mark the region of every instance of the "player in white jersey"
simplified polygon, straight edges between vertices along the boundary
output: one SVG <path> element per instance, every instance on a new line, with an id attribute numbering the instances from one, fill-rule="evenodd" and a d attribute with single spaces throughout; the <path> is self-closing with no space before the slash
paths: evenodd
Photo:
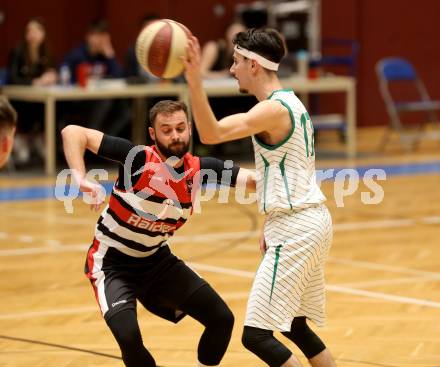
<path id="1" fill-rule="evenodd" d="M 259 245 L 265 256 L 257 272 L 248 302 L 244 330 L 242 340 L 245 347 L 254 353 L 270 366 L 295 367 L 301 366 L 299 360 L 279 341 L 273 336 L 273 331 L 280 331 L 297 345 L 314 367 L 334 367 L 335 363 L 329 351 L 321 340 L 307 325 L 306 318 L 322 327 L 325 318 L 324 309 L 325 304 L 324 263 L 332 241 L 332 226 L 330 214 L 324 204 L 325 198 L 317 185 L 315 174 L 313 126 L 307 111 L 292 90 L 283 89 L 276 73 L 279 64 L 286 51 L 283 39 L 277 31 L 270 29 L 250 29 L 235 36 L 234 62 L 230 69 L 231 74 L 238 80 L 240 91 L 254 95 L 259 101 L 249 112 L 232 115 L 217 121 L 210 107 L 206 94 L 203 89 L 200 68 L 200 47 L 197 39 L 193 36 L 189 43 L 187 57 L 183 59 L 185 66 L 185 74 L 189 87 L 193 112 L 201 140 L 208 145 L 252 136 L 255 153 L 256 167 L 259 174 L 257 189 L 259 196 L 259 209 L 267 215 Z"/>

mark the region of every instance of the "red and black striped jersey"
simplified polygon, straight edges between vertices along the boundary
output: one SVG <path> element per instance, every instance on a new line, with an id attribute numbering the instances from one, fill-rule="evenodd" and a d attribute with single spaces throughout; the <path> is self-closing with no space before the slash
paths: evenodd
<path id="1" fill-rule="evenodd" d="M 155 147 L 136 146 L 128 140 L 111 136 L 105 134 L 99 148 L 98 155 L 119 163 L 119 175 L 112 190 L 109 203 L 100 216 L 95 231 L 95 237 L 101 245 L 99 251 L 106 252 L 108 248 L 112 247 L 127 255 L 135 257 L 147 257 L 153 254 L 159 247 L 167 245 L 169 237 L 186 222 L 192 212 L 193 204 L 198 190 L 201 185 L 209 182 L 234 186 L 238 175 L 239 167 L 228 164 L 218 159 L 210 157 L 195 157 L 188 153 L 184 156 L 183 165 L 175 169 L 162 162 Z M 209 171 L 214 174 L 214 182 L 209 176 L 203 173 Z"/>
<path id="2" fill-rule="evenodd" d="M 192 201 L 194 197 L 193 193 L 197 190 L 199 185 L 200 159 L 188 153 L 183 157 L 183 173 L 178 173 L 163 162 L 159 156 L 155 147 L 145 147 L 145 164 L 137 181 L 132 186 L 129 180 L 122 190 L 120 182 L 116 182 L 112 190 L 109 203 L 103 212 L 97 223 L 95 237 L 100 241 L 105 243 L 111 247 L 115 247 L 122 252 L 130 256 L 143 257 L 151 255 L 160 247 L 167 244 L 168 238 L 187 221 L 192 212 Z"/>

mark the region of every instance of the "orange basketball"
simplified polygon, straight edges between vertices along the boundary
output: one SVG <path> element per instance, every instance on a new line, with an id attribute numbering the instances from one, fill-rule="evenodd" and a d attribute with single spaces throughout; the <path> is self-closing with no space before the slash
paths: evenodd
<path id="1" fill-rule="evenodd" d="M 177 76 L 182 73 L 184 66 L 180 58 L 186 54 L 186 49 L 188 41 L 188 37 L 192 35 L 188 28 L 180 23 L 167 19 L 163 19 L 154 21 L 146 25 L 137 37 L 136 46 L 136 56 L 139 63 L 145 70 L 156 77 L 165 78 L 172 78 Z"/>

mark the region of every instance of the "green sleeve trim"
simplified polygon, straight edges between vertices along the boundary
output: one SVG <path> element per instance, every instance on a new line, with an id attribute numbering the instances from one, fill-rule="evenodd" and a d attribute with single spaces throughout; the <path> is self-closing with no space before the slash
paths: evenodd
<path id="1" fill-rule="evenodd" d="M 283 177 L 284 185 L 287 197 L 290 207 L 290 209 L 294 209 L 293 208 L 291 201 L 289 189 L 287 179 L 285 172 L 285 160 L 287 155 L 287 151 L 284 155 L 282 160 L 280 161 L 279 165 L 282 177 Z"/>
<path id="2" fill-rule="evenodd" d="M 266 144 L 259 139 L 257 135 L 254 136 L 257 143 L 264 148 L 268 150 L 274 150 L 280 147 L 289 140 L 293 133 L 295 129 L 295 122 L 294 115 L 291 109 L 288 104 L 283 101 L 279 99 L 274 100 L 279 101 L 282 105 L 288 109 L 292 125 L 290 132 L 288 134 L 280 143 L 273 145 Z"/>
<path id="3" fill-rule="evenodd" d="M 267 185 L 269 170 L 269 163 L 264 156 L 260 153 L 260 155 L 264 163 L 264 180 L 263 199 L 263 210 L 266 214 L 266 201 L 267 189 Z"/>

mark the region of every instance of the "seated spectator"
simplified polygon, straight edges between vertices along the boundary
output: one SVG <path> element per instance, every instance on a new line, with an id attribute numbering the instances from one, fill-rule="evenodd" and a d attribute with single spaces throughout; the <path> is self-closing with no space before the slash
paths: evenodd
<path id="1" fill-rule="evenodd" d="M 47 37 L 45 23 L 41 18 L 32 18 L 26 23 L 24 34 L 24 39 L 11 51 L 8 68 L 9 80 L 10 84 L 30 85 L 39 86 L 49 86 L 55 84 L 57 80 L 57 75 L 54 65 Z M 15 160 L 18 165 L 28 164 L 32 156 L 31 151 L 35 148 L 37 155 L 43 158 L 44 154 L 44 150 L 42 130 L 44 115 L 43 105 L 39 103 L 19 102 L 14 102 L 14 106 L 19 113 L 20 118 L 14 151 Z"/>
<path id="2" fill-rule="evenodd" d="M 46 36 L 46 28 L 43 20 L 39 18 L 32 18 L 27 23 L 25 29 L 24 39 L 11 53 L 9 65 L 9 72 L 10 84 L 32 85 L 43 86 L 52 85 L 56 83 L 57 79 L 57 74 L 55 70 L 53 61 Z"/>
<path id="3" fill-rule="evenodd" d="M 230 75 L 229 70 L 233 62 L 232 56 L 234 52 L 234 46 L 232 42 L 234 35 L 246 29 L 241 23 L 234 22 L 226 29 L 225 37 L 215 41 L 210 41 L 205 44 L 202 50 L 201 61 L 201 71 L 205 78 L 214 78 L 229 77 Z"/>
<path id="4" fill-rule="evenodd" d="M 73 82 L 77 82 L 77 78 L 78 70 L 81 64 L 89 64 L 91 71 L 99 69 L 103 77 L 114 78 L 118 78 L 122 77 L 122 70 L 116 59 L 114 48 L 113 48 L 107 22 L 103 20 L 99 20 L 91 23 L 86 34 L 84 42 L 78 47 L 70 51 L 65 58 L 63 63 L 68 65 L 70 70 Z"/>
<path id="5" fill-rule="evenodd" d="M 97 79 L 104 78 L 122 78 L 122 70 L 116 58 L 109 31 L 108 24 L 103 20 L 92 22 L 87 31 L 84 42 L 78 47 L 70 51 L 64 59 L 63 64 L 68 66 L 74 83 L 78 82 L 78 75 L 85 66 L 88 69 L 93 77 Z M 119 135 L 125 131 L 131 119 L 130 109 L 126 100 L 101 100 L 63 103 L 61 107 L 63 124 L 74 123 L 80 123 L 83 121 L 88 121 L 87 127 L 104 131 L 108 134 L 115 135 Z"/>
<path id="6" fill-rule="evenodd" d="M 17 114 L 13 107 L 9 103 L 6 97 L 0 95 L 0 169 L 6 164 L 11 153 L 14 141 L 14 136 L 16 128 L 17 120 Z"/>

